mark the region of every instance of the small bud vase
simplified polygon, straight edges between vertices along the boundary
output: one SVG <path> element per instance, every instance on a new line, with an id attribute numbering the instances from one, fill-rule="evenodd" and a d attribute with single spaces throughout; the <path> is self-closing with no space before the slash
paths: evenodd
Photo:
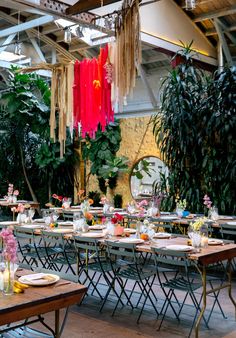
<path id="1" fill-rule="evenodd" d="M 10 261 L 8 261 L 7 260 L 5 269 L 3 273 L 3 294 L 6 295 L 12 295 L 14 292 L 14 270 L 12 266 L 11 265 Z"/>

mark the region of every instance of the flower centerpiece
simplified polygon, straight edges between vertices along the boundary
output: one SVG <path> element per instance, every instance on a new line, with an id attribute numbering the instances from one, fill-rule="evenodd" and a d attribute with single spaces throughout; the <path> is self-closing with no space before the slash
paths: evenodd
<path id="1" fill-rule="evenodd" d="M 52 197 L 55 201 L 54 205 L 52 205 L 52 207 L 55 206 L 53 207 L 60 206 L 61 206 L 61 204 L 63 200 L 63 196 L 57 195 L 58 194 L 53 194 Z"/>
<path id="2" fill-rule="evenodd" d="M 14 280 L 14 263 L 16 263 L 17 259 L 17 242 L 15 237 L 14 237 L 12 229 L 10 227 L 8 228 L 4 228 L 0 233 L 0 237 L 2 244 L 3 250 L 2 254 L 5 262 L 5 269 L 3 275 L 3 292 L 7 295 L 9 295 L 13 293 Z"/>
<path id="3" fill-rule="evenodd" d="M 207 246 L 208 242 L 208 227 L 206 223 L 207 219 L 206 217 L 202 217 L 198 218 L 194 221 L 190 223 L 188 230 L 188 234 L 190 238 L 192 241 L 192 245 L 196 248 L 198 249 L 201 245 L 201 243 L 203 247 Z"/>
<path id="4" fill-rule="evenodd" d="M 178 198 L 175 200 L 176 204 L 176 212 L 178 216 L 178 217 L 182 217 L 183 215 L 183 213 L 186 208 L 187 204 L 186 199 L 181 200 Z"/>
<path id="5" fill-rule="evenodd" d="M 110 203 L 107 197 L 106 196 L 102 196 L 99 203 L 103 205 L 103 213 L 106 213 L 110 211 Z"/>
<path id="6" fill-rule="evenodd" d="M 4 196 L 4 197 L 8 203 L 16 203 L 17 199 L 18 194 L 19 196 L 19 192 L 18 190 L 14 190 L 14 185 L 10 183 L 9 183 L 8 187 L 8 191 L 6 196 Z"/>
<path id="7" fill-rule="evenodd" d="M 16 220 L 19 224 L 26 223 L 29 221 L 29 214 L 30 204 L 25 204 L 19 203 L 17 207 L 10 208 L 13 213 L 13 220 L 15 217 L 15 213 L 18 213 Z"/>
<path id="8" fill-rule="evenodd" d="M 123 235 L 124 231 L 123 222 L 124 217 L 118 213 L 115 213 L 111 219 L 111 223 L 115 226 L 114 233 L 115 236 L 119 236 Z"/>
<path id="9" fill-rule="evenodd" d="M 214 220 L 212 221 L 217 221 L 219 217 L 218 211 L 217 207 L 211 205 L 213 204 L 210 198 L 206 193 L 204 197 L 203 196 L 204 211 L 205 215 L 209 217 L 207 218 Z"/>

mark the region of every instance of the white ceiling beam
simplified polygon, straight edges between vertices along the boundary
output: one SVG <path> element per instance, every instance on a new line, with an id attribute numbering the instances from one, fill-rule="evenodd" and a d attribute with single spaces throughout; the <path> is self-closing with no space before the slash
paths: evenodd
<path id="1" fill-rule="evenodd" d="M 50 38 L 46 36 L 40 36 L 40 40 L 49 45 L 55 48 L 57 51 L 59 53 L 65 58 L 69 60 L 76 60 L 77 58 L 64 48 L 60 45 Z M 0 12 L 0 18 L 1 18 L 14 25 L 16 25 L 18 24 L 18 20 L 16 18 L 12 17 L 1 11 Z M 33 36 L 38 37 L 38 30 L 34 28 L 30 28 L 29 31 Z"/>
<path id="2" fill-rule="evenodd" d="M 45 57 L 40 48 L 35 38 L 32 38 L 28 32 L 26 32 L 31 42 L 31 43 L 33 46 L 41 61 L 46 63 L 46 61 Z"/>
<path id="3" fill-rule="evenodd" d="M 212 19 L 228 15 L 231 15 L 236 13 L 236 5 L 232 5 L 234 6 L 231 6 L 220 9 L 213 11 L 207 12 L 199 15 L 194 18 L 193 19 L 194 22 L 200 22 L 205 20 Z"/>
<path id="4" fill-rule="evenodd" d="M 28 30 L 32 28 L 37 27 L 41 25 L 46 24 L 55 20 L 53 16 L 47 15 L 48 16 L 43 16 L 38 18 L 24 23 L 18 24 L 9 28 L 5 29 L 0 31 L 0 38 L 7 36 L 11 34 L 17 33 Z"/>
<path id="5" fill-rule="evenodd" d="M 233 63 L 229 48 L 226 41 L 224 34 L 220 25 L 218 21 L 218 20 L 215 19 L 213 22 L 214 22 L 215 27 L 218 34 L 219 39 L 221 43 L 223 50 L 225 56 L 228 64 L 231 66 Z"/>
<path id="6" fill-rule="evenodd" d="M 15 34 L 9 35 L 1 45 L 0 48 L 0 52 L 4 51 L 12 41 L 15 37 L 16 36 L 16 32 Z"/>

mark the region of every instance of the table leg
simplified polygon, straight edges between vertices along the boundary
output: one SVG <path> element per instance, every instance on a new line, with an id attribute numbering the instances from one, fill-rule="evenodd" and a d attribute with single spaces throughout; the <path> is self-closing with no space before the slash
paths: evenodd
<path id="1" fill-rule="evenodd" d="M 206 296 L 207 292 L 206 287 L 206 268 L 207 267 L 203 266 L 202 273 L 202 279 L 203 291 L 202 295 L 203 305 L 197 320 L 196 322 L 195 329 L 195 338 L 198 338 L 199 336 L 199 328 L 200 322 L 204 314 L 206 307 Z"/>
<path id="2" fill-rule="evenodd" d="M 232 259 L 228 260 L 228 282 L 229 280 L 228 293 L 229 297 L 233 304 L 235 308 L 235 320 L 236 318 L 236 303 L 232 295 L 232 260 L 230 260 Z"/>
<path id="3" fill-rule="evenodd" d="M 59 317 L 60 313 L 60 310 L 55 310 L 55 338 L 60 338 L 60 315 Z"/>

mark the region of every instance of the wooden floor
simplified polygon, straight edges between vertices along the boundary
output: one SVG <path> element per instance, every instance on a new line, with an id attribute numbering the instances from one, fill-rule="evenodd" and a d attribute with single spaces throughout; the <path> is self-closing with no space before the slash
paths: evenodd
<path id="1" fill-rule="evenodd" d="M 87 296 L 82 305 L 71 307 L 67 322 L 62 338 L 131 338 L 138 337 L 142 338 L 155 337 L 161 338 L 188 337 L 191 317 L 193 310 L 192 306 L 187 305 L 184 310 L 180 324 L 174 318 L 171 309 L 164 321 L 160 331 L 156 331 L 159 321 L 150 307 L 142 316 L 140 324 L 136 324 L 138 310 L 132 310 L 127 306 L 119 309 L 113 318 L 111 314 L 115 302 L 107 302 L 102 314 L 98 312 L 100 303 L 98 298 L 94 296 Z M 224 320 L 217 307 L 209 325 L 211 329 L 207 329 L 204 325 L 201 325 L 200 334 L 200 338 L 236 338 L 236 324 L 233 304 L 229 302 L 227 295 L 227 290 L 222 290 L 220 297 L 220 301 L 228 318 Z M 46 314 L 47 321 L 53 324 L 53 314 Z M 234 284 L 233 294 L 236 299 L 236 281 Z M 162 300 L 158 300 L 159 305 L 158 308 L 162 306 Z M 193 333 L 191 337 L 195 337 Z"/>

